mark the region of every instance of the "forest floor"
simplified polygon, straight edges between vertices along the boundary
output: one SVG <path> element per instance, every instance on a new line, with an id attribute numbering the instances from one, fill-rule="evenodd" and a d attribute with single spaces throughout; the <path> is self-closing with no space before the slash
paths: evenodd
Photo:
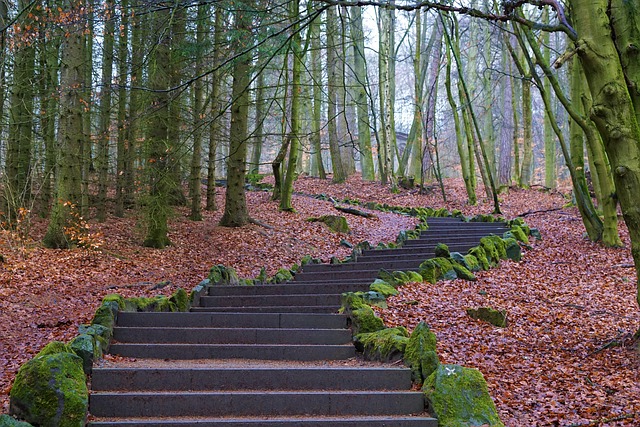
<path id="1" fill-rule="evenodd" d="M 636 281 L 626 228 L 621 226 L 624 248 L 605 248 L 586 239 L 577 209 L 562 207 L 568 202 L 561 194 L 532 190 L 513 190 L 501 197 L 501 207 L 506 217 L 524 216 L 530 226 L 539 228 L 544 239 L 533 242 L 519 263 L 506 261 L 490 271 L 479 273 L 477 282 L 457 280 L 441 282 L 436 285 L 412 284 L 401 287 L 401 294 L 389 300 L 389 309 L 380 311 L 388 326 L 405 325 L 411 330 L 420 320 L 429 324 L 437 336 L 440 361 L 478 368 L 485 376 L 503 422 L 508 426 L 640 426 L 640 355 L 629 339 L 640 325 L 640 312 L 635 301 Z M 104 224 L 91 224 L 91 232 L 100 232 L 101 249 L 47 250 L 38 245 L 47 223 L 31 217 L 28 232 L 20 235 L 6 231 L 0 233 L 0 252 L 5 258 L 0 267 L 0 413 L 8 412 L 8 394 L 18 368 L 51 340 L 68 340 L 77 334 L 77 325 L 88 322 L 104 295 L 116 292 L 126 296 L 170 294 L 179 286 L 189 290 L 206 276 L 211 265 L 222 264 L 235 267 L 242 277 L 255 277 L 263 265 L 271 275 L 280 267 L 288 268 L 307 254 L 327 260 L 332 256 L 346 257 L 351 251 L 339 245 L 342 238 L 354 243 L 393 241 L 400 230 L 413 228 L 414 219 L 394 214 L 376 213 L 376 220 L 347 215 L 352 232 L 348 235 L 334 235 L 321 224 L 306 222 L 307 217 L 336 213 L 331 203 L 295 195 L 293 203 L 298 213 L 281 213 L 266 192 L 249 192 L 248 201 L 251 216 L 272 228 L 254 224 L 236 230 L 216 226 L 223 212 L 207 212 L 203 222 L 188 221 L 185 209 L 177 209 L 170 223 L 170 235 L 173 245 L 161 251 L 142 247 L 143 231 L 133 214 L 125 219 L 111 218 Z M 485 198 L 476 206 L 467 206 L 463 183 L 455 179 L 446 182 L 446 204 L 438 191 L 426 196 L 404 190 L 397 194 L 378 184 L 363 182 L 356 177 L 341 185 L 302 176 L 295 184 L 298 192 L 409 206 L 427 206 L 461 210 L 467 215 L 492 212 L 493 206 Z M 508 312 L 509 327 L 500 329 L 467 317 L 465 308 L 490 305 Z"/>

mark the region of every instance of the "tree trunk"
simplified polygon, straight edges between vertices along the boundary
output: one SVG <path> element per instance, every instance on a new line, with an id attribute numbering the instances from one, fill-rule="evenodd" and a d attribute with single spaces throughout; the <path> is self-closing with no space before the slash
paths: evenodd
<path id="1" fill-rule="evenodd" d="M 544 148 L 545 170 L 545 185 L 547 188 L 554 189 L 556 188 L 557 175 L 556 170 L 556 140 L 554 137 L 553 131 L 549 115 L 544 115 Z M 541 43 L 543 47 L 543 54 L 545 63 L 550 64 L 550 38 L 548 32 L 542 32 L 541 39 Z M 543 79 L 544 89 L 547 93 L 551 94 L 551 89 L 549 79 Z M 543 23 L 549 23 L 549 13 L 547 7 L 543 11 L 543 15 L 542 19 Z"/>
<path id="2" fill-rule="evenodd" d="M 311 50 L 310 55 L 313 92 L 312 107 L 311 131 L 310 142 L 311 148 L 310 158 L 310 175 L 326 179 L 326 173 L 324 167 L 322 156 L 321 137 L 320 133 L 322 116 L 322 69 L 320 53 L 320 23 L 321 19 L 319 14 L 309 25 L 309 34 L 311 46 Z M 315 3 L 309 2 L 310 7 Z"/>
<path id="3" fill-rule="evenodd" d="M 339 101 L 339 95 L 338 88 L 341 84 L 342 77 L 339 75 L 338 60 L 337 27 L 336 23 L 337 19 L 336 12 L 334 6 L 327 8 L 326 22 L 327 50 L 327 85 L 328 103 L 327 101 L 329 146 L 331 156 L 333 176 L 333 182 L 340 183 L 346 181 L 346 174 L 341 156 L 337 122 L 341 113 L 338 109 Z"/>
<path id="4" fill-rule="evenodd" d="M 85 80 L 85 62 L 83 26 L 78 20 L 73 20 L 66 29 L 69 35 L 63 39 L 61 48 L 60 75 L 60 116 L 58 130 L 59 160 L 54 202 L 46 234 L 42 243 L 48 248 L 68 248 L 71 242 L 66 238 L 65 229 L 69 225 L 69 215 L 72 205 L 77 205 L 81 202 L 82 180 L 82 148 L 85 138 L 82 119 L 84 111 L 83 96 L 83 87 Z M 68 3 L 63 6 L 70 12 L 78 6 L 74 3 Z"/>
<path id="5" fill-rule="evenodd" d="M 247 48 L 253 43 L 251 32 L 252 18 L 248 11 L 252 7 L 245 5 L 244 0 L 239 3 L 239 7 L 234 11 L 234 21 L 236 37 L 234 48 L 236 59 L 233 65 L 232 101 L 231 110 L 231 119 L 229 153 L 227 164 L 227 187 L 225 195 L 225 210 L 220 222 L 220 226 L 239 227 L 247 224 L 250 219 L 246 201 L 245 182 L 248 127 L 249 89 L 251 73 L 251 54 L 247 52 Z"/>
<path id="6" fill-rule="evenodd" d="M 263 70 L 257 77 L 256 82 L 255 117 L 256 123 L 254 135 L 252 142 L 252 147 L 250 167 L 249 174 L 259 174 L 262 151 L 264 138 L 263 134 L 264 130 L 264 123 L 266 118 L 265 105 L 265 74 Z"/>
<path id="7" fill-rule="evenodd" d="M 395 187 L 395 180 L 393 166 L 393 155 L 392 108 L 392 77 L 390 74 L 390 63 L 393 50 L 391 44 L 391 38 L 392 18 L 391 11 L 387 9 L 378 9 L 379 20 L 378 24 L 379 32 L 379 89 L 380 121 L 381 137 L 379 150 L 382 161 L 382 168 L 380 172 L 382 184 L 390 184 Z"/>
<path id="8" fill-rule="evenodd" d="M 213 64 L 215 68 L 211 78 L 211 90 L 210 94 L 211 114 L 208 150 L 207 173 L 206 210 L 211 211 L 217 210 L 216 195 L 216 162 L 217 142 L 221 137 L 221 130 L 222 112 L 220 106 L 220 90 L 222 83 L 222 78 L 223 74 L 220 69 L 222 60 L 221 50 L 224 38 L 224 11 L 220 5 L 216 5 L 214 13 L 214 41 Z"/>
<path id="9" fill-rule="evenodd" d="M 523 125 L 523 153 L 520 177 L 521 177 L 521 184 L 523 188 L 528 188 L 532 185 L 533 162 L 533 146 L 532 123 L 531 83 L 530 85 L 529 76 L 525 76 L 522 80 L 522 97 Z"/>
<path id="10" fill-rule="evenodd" d="M 127 128 L 131 125 L 127 123 L 127 91 L 126 87 L 128 70 L 129 28 L 129 21 L 128 0 L 121 0 L 120 22 L 120 26 L 118 48 L 118 77 L 117 81 L 119 85 L 118 96 L 117 129 L 118 128 L 116 148 L 116 168 L 115 215 L 123 218 L 125 205 L 124 203 L 125 179 L 126 157 L 130 143 L 127 139 Z"/>
<path id="11" fill-rule="evenodd" d="M 196 221 L 202 221 L 201 204 L 201 176 L 202 146 L 204 119 L 205 114 L 203 101 L 204 83 L 202 78 L 198 78 L 194 83 L 193 96 L 194 114 L 193 149 L 191 163 L 189 184 L 191 202 L 190 219 Z M 203 62 L 203 51 L 206 40 L 206 27 L 207 7 L 203 4 L 198 5 L 196 22 L 195 75 L 201 75 L 204 69 Z"/>
<path id="12" fill-rule="evenodd" d="M 100 97 L 98 138 L 96 162 L 98 171 L 98 190 L 96 204 L 96 217 L 99 222 L 104 222 L 106 219 L 106 210 L 109 166 L 109 150 L 111 115 L 111 87 L 113 75 L 115 17 L 115 13 L 114 3 L 110 0 L 106 0 L 105 5 L 106 21 L 104 25 L 103 41 L 102 71 Z"/>

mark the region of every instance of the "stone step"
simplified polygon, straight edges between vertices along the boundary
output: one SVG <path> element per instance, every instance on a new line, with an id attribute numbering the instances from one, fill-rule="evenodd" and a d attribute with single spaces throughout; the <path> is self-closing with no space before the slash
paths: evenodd
<path id="1" fill-rule="evenodd" d="M 312 417 L 303 416 L 290 418 L 272 417 L 267 419 L 263 417 L 247 417 L 237 418 L 233 417 L 213 418 L 206 417 L 202 418 L 192 418 L 188 417 L 178 418 L 149 418 L 120 420 L 116 419 L 108 420 L 94 420 L 87 424 L 91 427 L 188 427 L 192 426 L 199 427 L 249 427 L 253 426 L 276 427 L 437 427 L 437 419 L 425 416 L 381 416 L 375 417 L 371 416 L 337 417 Z"/>
<path id="2" fill-rule="evenodd" d="M 427 255 L 431 254 L 433 256 L 436 244 L 428 244 L 426 245 L 407 245 L 403 247 L 395 249 L 365 250 L 362 255 L 365 257 L 370 256 L 393 255 Z M 451 253 L 452 252 L 457 252 L 466 253 L 469 249 L 478 245 L 479 244 L 479 240 L 471 244 L 470 242 L 464 245 L 458 244 L 447 245 Z"/>
<path id="3" fill-rule="evenodd" d="M 257 306 L 235 307 L 192 307 L 190 311 L 195 312 L 231 313 L 280 313 L 303 314 L 307 313 L 326 314 L 337 313 L 340 308 L 340 305 L 325 306 L 320 305 L 318 306 Z"/>
<path id="4" fill-rule="evenodd" d="M 308 294 L 339 294 L 350 291 L 367 290 L 371 282 L 367 279 L 358 283 L 350 282 L 346 283 L 342 282 L 335 282 L 331 284 L 309 284 L 299 283 L 298 280 L 278 285 L 231 286 L 212 286 L 207 289 L 210 296 L 229 296 L 252 295 L 285 295 Z M 321 266 L 327 264 L 317 264 Z"/>
<path id="5" fill-rule="evenodd" d="M 127 367 L 105 368 L 95 367 L 92 372 L 92 391 L 155 391 L 188 390 L 192 391 L 215 390 L 371 390 L 381 389 L 388 390 L 409 390 L 411 386 L 411 374 L 409 369 L 396 367 L 338 366 L 301 366 L 297 363 L 283 366 L 213 367 L 156 367 L 136 368 Z"/>
<path id="6" fill-rule="evenodd" d="M 372 268 L 366 269 L 366 266 L 365 269 L 361 268 L 353 269 L 336 269 L 336 271 L 304 272 L 299 273 L 296 275 L 306 282 L 313 283 L 313 282 L 320 283 L 326 280 L 333 280 L 331 281 L 341 280 L 347 282 L 354 278 L 371 278 L 371 284 L 378 274 L 380 268 Z"/>
<path id="7" fill-rule="evenodd" d="M 280 328 L 274 329 L 258 328 L 155 328 L 115 327 L 114 332 L 114 340 L 119 343 L 188 344 L 212 344 L 217 343 L 240 344 L 308 344 L 318 345 L 327 344 L 345 344 L 351 342 L 352 335 L 348 329 L 290 329 Z"/>
<path id="8" fill-rule="evenodd" d="M 289 344 L 284 345 L 272 344 L 165 344 L 113 343 L 110 348 L 109 353 L 116 355 L 135 358 L 184 360 L 195 359 L 249 359 L 272 360 L 296 360 L 300 361 L 323 360 L 335 360 L 348 359 L 355 356 L 355 348 L 352 343 L 341 345 L 319 345 Z"/>
<path id="9" fill-rule="evenodd" d="M 459 240 L 478 240 L 485 236 L 492 235 L 497 235 L 502 236 L 505 232 L 510 231 L 507 229 L 494 229 L 490 230 L 486 230 L 474 232 L 463 232 L 454 230 L 450 231 L 439 230 L 435 231 L 422 231 L 418 239 L 410 239 L 404 242 L 419 240 L 445 239 L 454 241 Z"/>
<path id="10" fill-rule="evenodd" d="M 203 307 L 244 307 L 251 306 L 255 307 L 262 306 L 323 306 L 340 305 L 340 293 L 332 294 L 316 294 L 272 295 L 253 295 L 231 296 L 202 296 L 199 304 Z"/>
<path id="11" fill-rule="evenodd" d="M 159 392 L 93 392 L 90 396 L 91 414 L 98 417 L 172 417 L 178 416 L 207 417 L 288 416 L 326 416 L 359 415 L 365 416 L 421 414 L 424 410 L 424 398 L 422 392 L 399 391 L 228 391 L 192 391 L 176 393 L 173 391 Z"/>
<path id="12" fill-rule="evenodd" d="M 305 280 L 308 274 L 325 273 L 338 273 L 356 270 L 378 270 L 382 269 L 393 270 L 409 270 L 417 268 L 427 257 L 423 256 L 408 258 L 397 257 L 394 259 L 383 259 L 379 260 L 362 257 L 356 262 L 351 262 L 338 265 L 332 264 L 316 264 L 310 269 L 305 268 L 303 272 L 300 273 Z"/>
<path id="13" fill-rule="evenodd" d="M 297 328 L 341 329 L 348 327 L 347 317 L 339 314 L 283 313 L 222 313 L 200 312 L 153 313 L 133 312 L 119 312 L 117 321 L 117 325 L 121 327 L 175 327 L 206 328 L 210 327 L 223 328 L 284 328 L 288 329 Z"/>

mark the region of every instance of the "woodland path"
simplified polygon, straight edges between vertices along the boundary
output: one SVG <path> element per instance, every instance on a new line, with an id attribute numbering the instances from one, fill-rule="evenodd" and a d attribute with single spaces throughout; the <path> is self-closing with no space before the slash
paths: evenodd
<path id="1" fill-rule="evenodd" d="M 337 314 L 342 292 L 367 290 L 380 270 L 414 270 L 426 259 L 433 257 L 436 243 L 446 243 L 452 251 L 465 252 L 484 236 L 508 231 L 501 223 L 468 223 L 452 218 L 433 218 L 428 221 L 430 228 L 417 239 L 408 241 L 399 249 L 367 250 L 354 262 L 342 264 L 310 264 L 296 275 L 295 280 L 284 284 L 247 286 L 212 286 L 189 313 L 119 313 L 110 353 L 123 357 L 93 368 L 90 408 L 93 427 L 200 426 L 357 426 L 436 427 L 438 422 L 424 413 L 424 402 L 422 392 L 411 390 L 410 372 L 407 368 L 360 361 L 356 356 L 347 317 Z"/>

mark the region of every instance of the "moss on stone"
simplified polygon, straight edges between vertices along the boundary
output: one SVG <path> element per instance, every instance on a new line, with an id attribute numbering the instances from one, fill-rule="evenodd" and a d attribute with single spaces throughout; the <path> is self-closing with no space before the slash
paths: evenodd
<path id="1" fill-rule="evenodd" d="M 398 295 L 399 291 L 388 283 L 380 279 L 376 279 L 370 286 L 370 290 L 378 293 L 384 296 L 385 298 L 391 296 Z"/>
<path id="2" fill-rule="evenodd" d="M 102 349 L 95 336 L 87 334 L 80 334 L 71 341 L 69 345 L 71 351 L 82 359 L 83 363 L 83 369 L 86 375 L 91 373 L 94 361 L 102 357 L 103 355 Z"/>
<path id="3" fill-rule="evenodd" d="M 500 259 L 500 254 L 495 244 L 493 239 L 491 239 L 489 235 L 480 239 L 480 246 L 484 249 L 486 256 L 488 262 L 490 267 L 498 266 Z"/>
<path id="4" fill-rule="evenodd" d="M 124 297 L 118 294 L 109 294 L 103 298 L 102 303 L 109 303 L 113 302 L 117 303 L 120 310 L 124 310 L 125 308 L 125 304 Z"/>
<path id="5" fill-rule="evenodd" d="M 290 270 L 283 268 L 282 268 L 277 271 L 277 273 L 268 280 L 268 283 L 276 284 L 281 283 L 287 282 L 288 281 L 293 280 L 294 277 Z"/>
<path id="6" fill-rule="evenodd" d="M 529 240 L 527 235 L 523 229 L 522 227 L 515 225 L 511 227 L 510 232 L 513 237 L 517 240 L 526 244 L 528 244 Z"/>
<path id="7" fill-rule="evenodd" d="M 60 353 L 68 353 L 72 352 L 68 344 L 60 341 L 53 341 L 49 343 L 43 348 L 40 352 L 35 355 L 37 356 L 41 356 Z"/>
<path id="8" fill-rule="evenodd" d="M 367 292 L 359 291 L 357 292 L 351 292 L 343 293 L 341 298 L 342 306 L 348 310 L 349 309 L 361 308 L 363 306 L 376 306 L 382 308 L 387 308 L 386 297 L 382 294 L 375 291 L 369 291 Z"/>
<path id="9" fill-rule="evenodd" d="M 435 248 L 435 257 L 450 258 L 450 253 L 449 249 L 447 245 L 443 243 L 437 243 L 436 247 Z"/>
<path id="10" fill-rule="evenodd" d="M 190 307 L 189 302 L 189 297 L 185 290 L 179 287 L 174 294 L 170 297 L 170 301 L 175 307 L 175 311 L 182 312 L 188 312 Z"/>
<path id="11" fill-rule="evenodd" d="M 101 325 L 80 325 L 78 329 L 80 334 L 87 334 L 92 336 L 95 340 L 97 346 L 98 344 L 103 352 L 107 352 L 109 347 L 110 340 L 112 336 L 113 330 L 105 327 Z"/>
<path id="12" fill-rule="evenodd" d="M 22 421 L 20 421 L 8 415 L 4 414 L 5 415 L 0 415 L 0 427 L 33 427 L 32 424 Z"/>
<path id="13" fill-rule="evenodd" d="M 423 281 L 422 277 L 419 272 L 413 271 L 407 271 L 406 273 L 408 277 L 409 281 L 407 282 L 412 283 L 419 283 Z"/>
<path id="14" fill-rule="evenodd" d="M 507 259 L 506 250 L 506 246 L 504 240 L 499 236 L 495 235 L 488 236 L 488 238 L 492 240 L 496 249 L 498 252 L 498 256 L 500 260 Z"/>
<path id="15" fill-rule="evenodd" d="M 351 324 L 352 332 L 354 336 L 358 334 L 378 331 L 385 328 L 383 320 L 377 316 L 371 307 L 367 305 L 362 305 L 361 307 L 349 311 L 348 314 L 351 319 Z"/>
<path id="16" fill-rule="evenodd" d="M 422 384 L 427 377 L 436 369 L 439 364 L 439 360 L 436 351 L 437 340 L 435 335 L 426 323 L 420 322 L 412 332 L 405 349 L 404 360 L 405 364 L 409 366 L 412 372 L 412 378 L 415 383 Z"/>
<path id="17" fill-rule="evenodd" d="M 37 356 L 25 363 L 18 372 L 10 394 L 10 413 L 32 424 L 47 427 L 84 427 L 87 414 L 88 394 L 82 359 L 75 354 L 63 352 Z"/>
<path id="18" fill-rule="evenodd" d="M 468 251 L 468 255 L 473 256 L 479 264 L 482 270 L 490 270 L 490 265 L 485 249 L 481 246 L 477 246 L 472 248 Z"/>
<path id="19" fill-rule="evenodd" d="M 452 265 L 458 278 L 471 281 L 475 281 L 476 279 L 475 275 L 463 265 L 454 262 Z"/>
<path id="20" fill-rule="evenodd" d="M 229 267 L 219 264 L 211 267 L 208 277 L 212 285 L 239 285 L 239 278 L 237 273 L 234 268 Z"/>
<path id="21" fill-rule="evenodd" d="M 531 236 L 538 240 L 542 240 L 542 236 L 540 232 L 537 228 L 531 228 L 530 231 L 530 236 Z"/>
<path id="22" fill-rule="evenodd" d="M 393 328 L 389 328 L 367 333 L 360 333 L 354 337 L 354 343 L 357 349 L 363 352 L 365 359 L 386 362 L 394 361 L 401 359 L 409 340 L 406 328 L 401 326 Z"/>
<path id="23" fill-rule="evenodd" d="M 519 261 L 522 259 L 522 255 L 521 248 L 518 242 L 513 238 L 504 239 L 505 243 L 505 249 L 507 258 L 515 261 Z"/>
<path id="24" fill-rule="evenodd" d="M 308 221 L 313 222 L 321 222 L 325 224 L 332 231 L 338 233 L 349 233 L 350 229 L 347 222 L 346 218 L 344 216 L 336 215 L 324 215 L 320 217 L 314 217 L 308 218 Z"/>
<path id="25" fill-rule="evenodd" d="M 439 427 L 466 427 L 477 426 L 504 427 L 498 416 L 495 405 L 489 394 L 486 382 L 481 372 L 476 369 L 462 367 L 458 365 L 440 365 L 426 380 L 422 389 L 426 397 L 428 410 L 437 418 Z"/>
<path id="26" fill-rule="evenodd" d="M 472 318 L 484 321 L 498 327 L 507 327 L 507 314 L 505 310 L 497 310 L 490 307 L 480 307 L 476 309 L 470 308 L 466 310 L 467 314 Z"/>
<path id="27" fill-rule="evenodd" d="M 92 320 L 90 324 L 98 324 L 104 326 L 109 329 L 113 329 L 115 322 L 115 317 L 110 303 L 107 302 L 100 305 L 96 311 Z"/>
<path id="28" fill-rule="evenodd" d="M 453 267 L 451 260 L 442 257 L 438 258 L 429 259 L 420 264 L 419 272 L 424 281 L 434 284 L 440 280 L 452 280 L 458 277 Z"/>

